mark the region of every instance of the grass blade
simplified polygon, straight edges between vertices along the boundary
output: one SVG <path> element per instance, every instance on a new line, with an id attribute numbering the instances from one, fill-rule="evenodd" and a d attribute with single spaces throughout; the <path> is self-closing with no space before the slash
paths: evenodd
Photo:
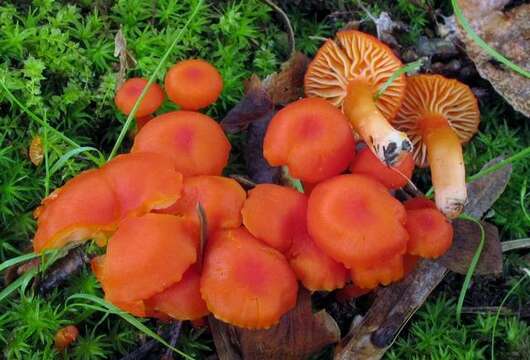
<path id="1" fill-rule="evenodd" d="M 92 151 L 97 153 L 100 157 L 96 164 L 98 167 L 104 163 L 104 158 L 100 151 L 96 148 L 89 146 L 84 146 L 82 147 L 75 148 L 69 151 L 64 154 L 55 162 L 50 170 L 50 177 L 63 167 L 66 162 L 73 157 L 82 153 Z"/>
<path id="2" fill-rule="evenodd" d="M 39 256 L 38 254 L 34 253 L 29 253 L 27 254 L 21 255 L 17 257 L 7 260 L 0 264 L 0 272 L 12 266 L 35 258 Z"/>
<path id="3" fill-rule="evenodd" d="M 398 77 L 406 73 L 417 71 L 423 64 L 423 60 L 419 58 L 419 60 L 409 63 L 401 67 L 393 73 L 383 85 L 376 93 L 373 100 L 376 100 L 383 95 L 386 90 Z"/>
<path id="4" fill-rule="evenodd" d="M 37 270 L 35 269 L 31 269 L 19 277 L 11 283 L 1 291 L 0 292 L 0 303 L 13 292 L 19 288 L 25 288 L 31 279 L 37 274 Z"/>
<path id="5" fill-rule="evenodd" d="M 501 244 L 502 248 L 502 252 L 505 252 L 518 249 L 530 248 L 530 238 L 522 238 L 524 239 L 520 239 L 502 242 Z"/>

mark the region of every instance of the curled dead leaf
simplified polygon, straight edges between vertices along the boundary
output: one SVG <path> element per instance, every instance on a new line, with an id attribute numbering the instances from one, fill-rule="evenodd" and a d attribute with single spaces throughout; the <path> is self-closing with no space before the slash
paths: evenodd
<path id="1" fill-rule="evenodd" d="M 44 154 L 43 145 L 41 137 L 37 135 L 32 140 L 28 151 L 29 157 L 31 161 L 35 166 L 39 166 L 42 162 L 44 158 Z"/>

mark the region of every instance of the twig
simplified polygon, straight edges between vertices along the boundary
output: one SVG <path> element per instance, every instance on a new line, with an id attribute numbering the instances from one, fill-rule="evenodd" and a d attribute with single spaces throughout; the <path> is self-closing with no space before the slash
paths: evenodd
<path id="1" fill-rule="evenodd" d="M 172 347 L 176 347 L 181 331 L 182 325 L 182 321 L 175 321 L 171 323 L 169 331 L 169 343 Z M 161 357 L 161 360 L 173 360 L 172 351 L 170 348 L 166 349 Z"/>
<path id="2" fill-rule="evenodd" d="M 290 51 L 289 57 L 291 57 L 295 52 L 296 47 L 295 46 L 295 38 L 294 31 L 291 24 L 290 20 L 286 13 L 276 4 L 271 0 L 261 0 L 264 2 L 274 9 L 280 16 L 282 19 L 286 28 L 287 28 L 288 39 Z"/>

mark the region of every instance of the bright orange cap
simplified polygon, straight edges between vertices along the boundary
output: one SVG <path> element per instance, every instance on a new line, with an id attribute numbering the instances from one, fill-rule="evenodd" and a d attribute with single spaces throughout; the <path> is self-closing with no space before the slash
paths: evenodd
<path id="1" fill-rule="evenodd" d="M 162 291 L 180 280 L 185 272 L 197 259 L 196 248 L 198 241 L 186 223 L 174 216 L 162 214 L 147 214 L 141 217 L 129 217 L 121 222 L 119 228 L 109 241 L 101 275 L 102 285 L 107 299 L 116 304 L 144 300 Z"/>
<path id="2" fill-rule="evenodd" d="M 417 255 L 426 258 L 436 258 L 444 254 L 451 247 L 453 236 L 453 227 L 449 221 L 438 209 L 428 208 L 407 210 L 407 219 L 406 228 L 410 237 L 407 247 L 407 252 L 413 255 Z"/>
<path id="3" fill-rule="evenodd" d="M 306 98 L 290 104 L 278 112 L 269 124 L 263 146 L 264 155 L 271 166 L 287 165 L 292 176 L 308 182 L 318 182 L 341 173 L 348 167 L 355 153 L 355 144 L 351 128 L 342 112 L 324 100 L 316 98 Z"/>
<path id="4" fill-rule="evenodd" d="M 316 244 L 330 256 L 336 260 L 342 262 L 347 268 L 355 266 L 370 267 L 384 262 L 389 258 L 405 253 L 408 235 L 404 227 L 406 220 L 406 213 L 403 205 L 389 194 L 387 189 L 380 183 L 363 175 L 341 175 L 328 180 L 316 186 L 313 190 L 309 199 L 308 208 L 308 229 Z"/>
<path id="5" fill-rule="evenodd" d="M 146 79 L 140 78 L 131 78 L 126 81 L 118 90 L 115 96 L 115 103 L 118 109 L 123 113 L 127 115 L 132 111 L 134 105 L 148 82 Z M 161 87 L 154 82 L 150 87 L 137 110 L 135 117 L 140 118 L 155 112 L 160 106 L 164 99 L 164 94 Z"/>
<path id="6" fill-rule="evenodd" d="M 185 176 L 204 175 L 220 175 L 227 164 L 231 146 L 220 125 L 211 118 L 199 113 L 187 111 L 176 111 L 161 115 L 149 121 L 135 137 L 132 152 L 153 152 L 170 156 L 177 170 Z"/>
<path id="7" fill-rule="evenodd" d="M 175 170 L 170 158 L 154 153 L 139 152 L 120 155 L 105 165 L 101 170 L 111 186 L 120 207 L 121 218 L 131 215 L 141 215 L 154 209 L 165 208 L 175 203 L 181 196 L 183 176 Z"/>
<path id="8" fill-rule="evenodd" d="M 34 252 L 40 252 L 46 249 L 63 247 L 70 242 L 81 242 L 92 238 L 103 240 L 114 230 L 119 219 L 119 206 L 116 200 L 111 186 L 99 170 L 88 170 L 78 175 L 44 199 L 41 205 L 35 212 L 37 219 L 37 230 L 33 242 Z"/>
<path id="9" fill-rule="evenodd" d="M 298 278 L 307 289 L 311 291 L 330 291 L 343 287 L 348 279 L 348 271 L 343 265 L 333 260 L 317 246 L 308 234 L 302 234 L 295 237 L 291 248 L 289 251 L 289 264 L 296 274 Z"/>
<path id="10" fill-rule="evenodd" d="M 218 319 L 237 326 L 252 329 L 258 329 L 269 328 L 278 322 L 281 316 L 294 307 L 296 303 L 298 287 L 295 275 L 283 255 L 274 249 L 265 245 L 255 238 L 243 228 L 220 231 L 208 243 L 201 281 L 201 293 L 209 309 Z"/>
<path id="11" fill-rule="evenodd" d="M 206 214 L 208 229 L 209 233 L 213 233 L 216 229 L 222 229 L 237 228 L 241 226 L 241 210 L 246 197 L 246 193 L 239 183 L 232 179 L 219 176 L 193 176 L 185 179 L 182 198 L 169 208 L 159 211 L 162 212 L 182 216 L 195 222 L 199 223 L 197 211 L 197 203 L 201 204 Z"/>
<path id="12" fill-rule="evenodd" d="M 390 189 L 396 189 L 405 186 L 412 175 L 414 168 L 414 161 L 412 155 L 409 153 L 405 153 L 401 161 L 394 167 L 388 166 L 379 160 L 372 152 L 369 148 L 365 147 L 357 153 L 350 168 L 352 173 L 357 174 L 364 174 L 377 180 Z"/>
<path id="13" fill-rule="evenodd" d="M 198 59 L 192 59 L 179 62 L 171 67 L 166 75 L 164 86 L 170 100 L 179 105 L 183 110 L 197 110 L 205 107 L 215 102 L 218 98 L 223 88 L 223 81 L 221 76 L 217 69 L 206 61 Z"/>
<path id="14" fill-rule="evenodd" d="M 201 318 L 209 313 L 205 303 L 200 294 L 200 273 L 196 266 L 191 266 L 184 274 L 181 280 L 160 293 L 153 296 L 145 301 L 146 306 L 154 310 L 168 315 L 172 318 L 179 320 L 193 320 Z"/>
<path id="15" fill-rule="evenodd" d="M 303 194 L 291 188 L 281 186 L 272 184 L 260 184 L 248 192 L 249 196 L 245 202 L 241 212 L 243 217 L 243 223 L 250 233 L 270 246 L 282 252 L 286 252 L 290 247 L 295 236 L 302 233 L 306 232 L 306 223 L 307 197 Z"/>
<path id="16" fill-rule="evenodd" d="M 404 276 L 404 269 L 403 256 L 400 254 L 392 257 L 379 264 L 367 267 L 357 266 L 352 267 L 351 272 L 352 282 L 362 288 L 371 289 L 376 288 L 379 284 L 386 285 L 396 281 L 401 280 Z"/>

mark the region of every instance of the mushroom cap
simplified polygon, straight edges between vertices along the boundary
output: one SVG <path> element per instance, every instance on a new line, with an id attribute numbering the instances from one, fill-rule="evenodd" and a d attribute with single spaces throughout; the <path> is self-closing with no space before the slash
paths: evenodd
<path id="1" fill-rule="evenodd" d="M 337 176 L 321 183 L 314 188 L 308 201 L 308 230 L 317 245 L 335 260 L 341 262 L 348 268 L 355 266 L 369 267 L 383 263 L 389 258 L 405 253 L 408 235 L 404 227 L 406 220 L 406 213 L 403 205 L 389 194 L 387 189 L 380 183 L 364 175 L 353 174 Z"/>
<path id="2" fill-rule="evenodd" d="M 118 229 L 109 241 L 101 275 L 101 280 L 106 298 L 117 305 L 121 302 L 128 303 L 146 299 L 162 291 L 180 280 L 185 272 L 197 259 L 196 248 L 199 240 L 194 236 L 197 232 L 191 230 L 186 222 L 174 216 L 163 214 L 147 214 L 140 217 L 129 217 L 122 221 Z"/>
<path id="3" fill-rule="evenodd" d="M 419 256 L 426 258 L 436 258 L 444 254 L 451 246 L 453 238 L 453 227 L 447 218 L 437 209 L 427 208 L 413 210 L 407 210 L 407 219 L 406 228 L 409 234 L 409 241 L 407 245 L 407 253 Z"/>
<path id="4" fill-rule="evenodd" d="M 104 166 L 101 170 L 111 187 L 119 204 L 121 217 L 144 214 L 154 209 L 165 208 L 175 203 L 181 196 L 183 176 L 174 169 L 172 161 L 168 157 L 155 153 L 138 152 L 119 155 Z"/>
<path id="5" fill-rule="evenodd" d="M 331 258 L 315 244 L 312 238 L 306 233 L 294 237 L 293 242 L 288 254 L 289 264 L 306 289 L 313 291 L 331 291 L 340 288 L 344 286 L 349 277 L 347 269 L 341 264 Z"/>
<path id="6" fill-rule="evenodd" d="M 315 98 L 305 98 L 288 105 L 277 113 L 270 122 L 264 139 L 263 148 L 264 156 L 271 166 L 287 165 L 292 176 L 308 182 L 317 182 L 341 173 L 348 167 L 355 153 L 355 143 L 350 125 L 344 114 L 323 99 Z"/>
<path id="7" fill-rule="evenodd" d="M 174 205 L 159 212 L 181 216 L 195 222 L 198 226 L 199 222 L 197 211 L 197 204 L 200 203 L 205 211 L 209 234 L 218 229 L 239 228 L 242 222 L 241 211 L 246 198 L 246 193 L 239 183 L 233 179 L 219 176 L 195 176 L 184 179 L 184 186 L 182 196 Z"/>
<path id="8" fill-rule="evenodd" d="M 371 88 L 374 95 L 385 83 L 403 64 L 388 46 L 369 34 L 354 30 L 337 32 L 335 41 L 329 38 L 319 50 L 309 66 L 304 79 L 305 94 L 309 97 L 317 97 L 324 98 L 337 107 L 341 108 L 347 93 L 348 84 L 352 80 L 365 80 Z M 404 74 L 396 78 L 379 98 L 375 102 L 377 107 L 388 121 L 393 119 L 399 108 L 405 92 L 406 80 Z"/>
<path id="9" fill-rule="evenodd" d="M 42 205 L 35 211 L 37 219 L 37 230 L 33 242 L 34 251 L 38 253 L 46 249 L 62 247 L 71 242 L 81 242 L 93 238 L 103 238 L 115 230 L 119 217 L 119 205 L 115 197 L 112 187 L 100 171 L 95 169 L 83 172 L 68 181 L 64 185 L 42 201 Z"/>
<path id="10" fill-rule="evenodd" d="M 137 100 L 148 82 L 148 80 L 141 78 L 131 78 L 126 81 L 118 90 L 115 96 L 115 103 L 117 108 L 123 113 L 127 115 L 131 112 Z M 162 88 L 154 82 L 150 87 L 137 110 L 135 117 L 140 118 L 155 112 L 160 106 L 164 100 L 164 94 Z"/>
<path id="11" fill-rule="evenodd" d="M 422 196 L 419 196 L 406 200 L 403 204 L 406 210 L 415 210 L 427 208 L 437 209 L 435 203 L 427 198 Z"/>
<path id="12" fill-rule="evenodd" d="M 154 310 L 168 315 L 172 318 L 179 320 L 192 320 L 199 319 L 209 314 L 205 301 L 201 298 L 200 289 L 200 273 L 197 266 L 193 265 L 185 272 L 181 280 L 145 301 L 147 307 Z"/>
<path id="13" fill-rule="evenodd" d="M 439 75 L 416 75 L 408 78 L 403 103 L 395 119 L 392 123 L 397 129 L 406 133 L 413 144 L 413 153 L 417 166 L 424 167 L 428 166 L 427 147 L 423 140 L 421 122 L 423 117 L 439 117 L 446 120 L 451 128 L 455 131 L 461 143 L 466 143 L 477 132 L 480 119 L 480 114 L 476 98 L 468 86 L 456 80 L 446 78 Z M 447 124 L 443 119 L 441 125 Z"/>
<path id="14" fill-rule="evenodd" d="M 245 201 L 241 211 L 244 225 L 251 234 L 268 245 L 284 253 L 290 248 L 294 237 L 307 231 L 306 230 L 307 197 L 303 194 L 291 188 L 273 184 L 259 184 L 248 192 L 248 197 Z"/>
<path id="15" fill-rule="evenodd" d="M 177 171 L 181 172 L 184 176 L 207 175 L 220 175 L 228 160 L 231 146 L 220 125 L 210 117 L 196 112 L 186 111 L 167 112 L 151 120 L 139 131 L 135 138 L 131 152 L 153 152 L 169 156 L 172 160 Z"/>
<path id="16" fill-rule="evenodd" d="M 201 282 L 201 293 L 209 309 L 218 319 L 237 326 L 252 329 L 259 329 L 268 328 L 279 322 L 281 316 L 294 307 L 296 303 L 298 287 L 296 278 L 284 256 L 276 250 L 263 244 L 243 228 L 220 231 L 217 232 L 208 244 L 204 261 Z"/>
<path id="17" fill-rule="evenodd" d="M 147 115 L 142 117 L 136 118 L 137 131 L 141 130 L 142 127 L 148 122 L 155 117 L 151 114 L 149 114 Z"/>
<path id="18" fill-rule="evenodd" d="M 363 147 L 356 155 L 350 167 L 351 172 L 355 174 L 363 174 L 373 178 L 379 181 L 389 189 L 397 189 L 406 185 L 411 178 L 414 168 L 414 161 L 412 155 L 408 152 L 404 154 L 403 158 L 395 167 L 387 166 L 384 162 L 380 161 L 368 147 Z"/>
<path id="19" fill-rule="evenodd" d="M 379 284 L 386 285 L 404 278 L 404 268 L 403 255 L 399 254 L 389 258 L 382 264 L 365 267 L 359 266 L 352 267 L 351 272 L 352 282 L 361 288 L 370 289 L 376 288 Z"/>
<path id="20" fill-rule="evenodd" d="M 183 110 L 197 110 L 205 107 L 215 102 L 221 93 L 223 88 L 223 81 L 221 75 L 215 67 L 204 60 L 196 59 L 192 59 L 179 62 L 172 66 L 166 74 L 164 87 L 171 101 L 179 105 Z"/>

